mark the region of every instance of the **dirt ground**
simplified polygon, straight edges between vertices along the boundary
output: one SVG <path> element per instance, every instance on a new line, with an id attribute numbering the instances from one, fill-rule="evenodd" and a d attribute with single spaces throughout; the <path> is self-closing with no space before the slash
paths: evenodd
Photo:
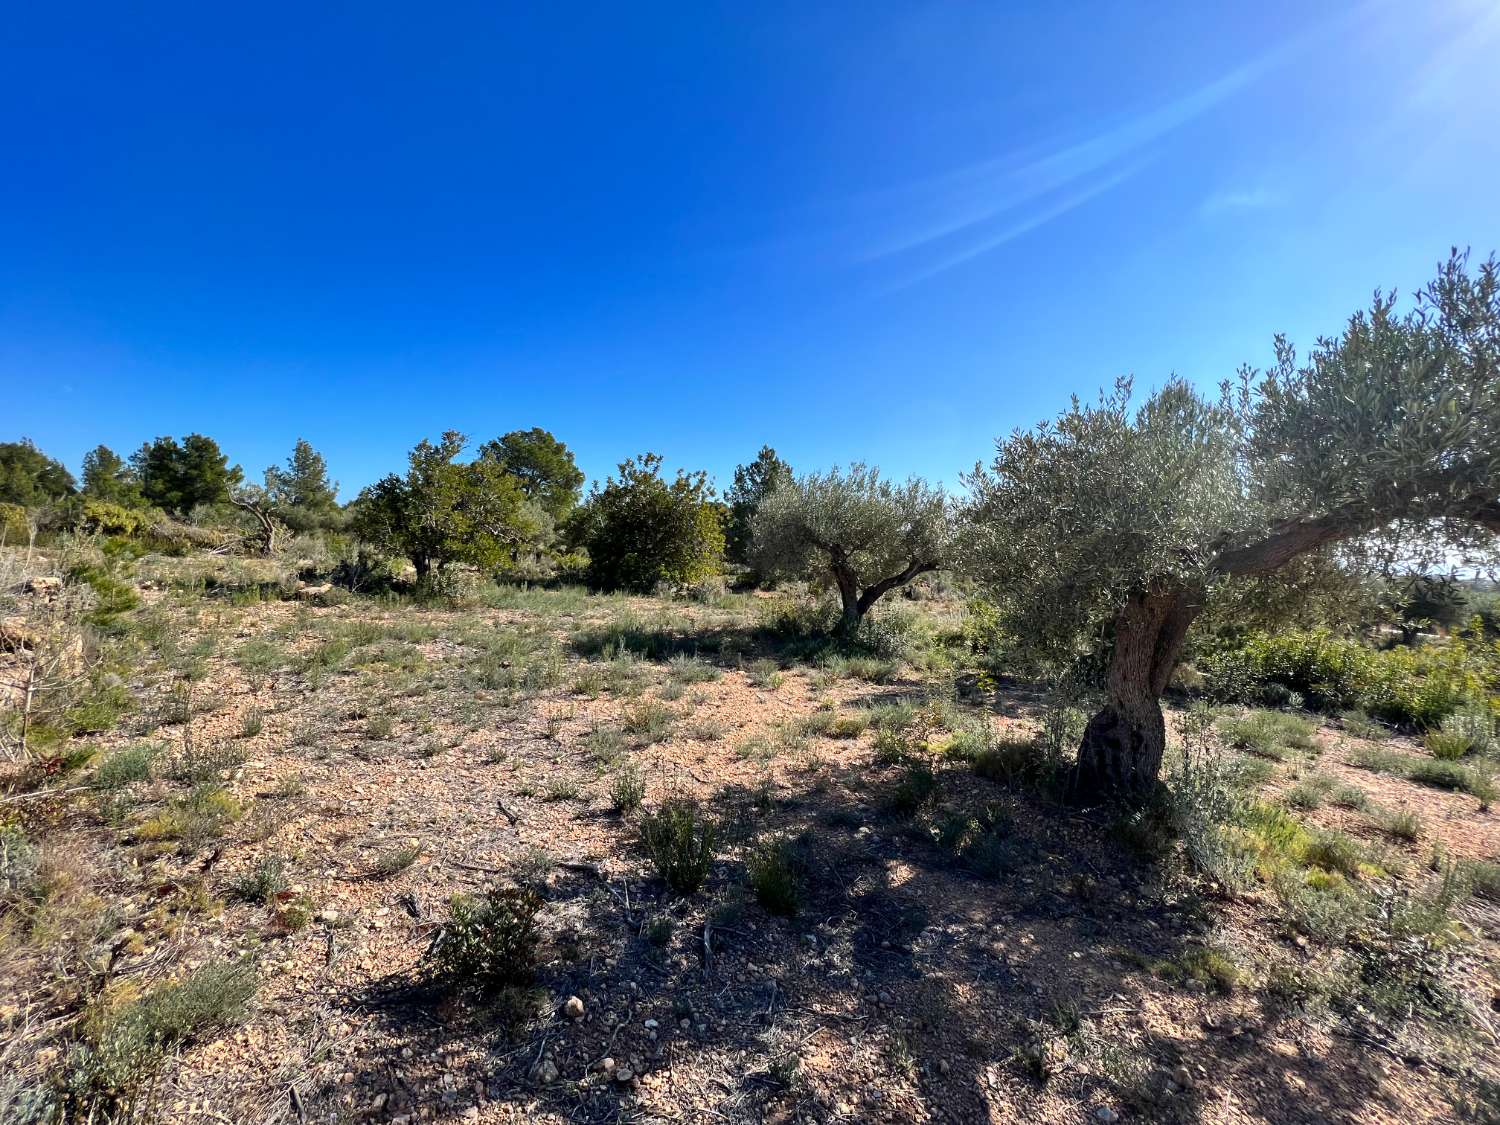
<path id="1" fill-rule="evenodd" d="M 913 698 L 1008 731 L 1034 731 L 1041 702 L 1025 686 L 1005 686 L 979 704 L 954 701 L 952 673 L 883 672 L 876 682 L 782 659 L 772 668 L 736 630 L 747 609 L 542 594 L 507 605 L 448 608 L 356 600 L 329 606 L 184 594 L 162 585 L 140 613 L 162 616 L 171 635 L 127 677 L 135 705 L 118 729 L 78 739 L 106 752 L 147 739 L 169 752 L 223 748 L 226 784 L 246 811 L 220 838 L 193 849 L 142 839 L 141 825 L 181 788 L 161 776 L 131 784 L 131 806 L 108 822 L 88 801 L 34 794 L 6 805 L 110 907 L 99 946 L 112 950 L 108 977 L 138 986 L 241 952 L 256 958 L 261 981 L 242 1025 L 174 1056 L 161 1077 L 162 1122 L 1054 1122 L 1158 1120 L 1218 1122 L 1449 1122 L 1495 1062 L 1500 914 L 1492 900 L 1467 899 L 1449 971 L 1469 1013 L 1462 1023 L 1353 1021 L 1264 985 L 1327 964 L 1330 952 L 1288 926 L 1268 888 L 1224 895 L 1174 862 L 1150 862 L 1123 844 L 1109 814 L 1072 808 L 1025 784 L 1001 784 L 938 756 L 928 813 L 907 817 L 889 807 L 906 765 L 883 751 L 875 724 L 851 737 L 804 721 Z M 1421 818 L 1417 839 L 1393 841 L 1358 810 L 1326 803 L 1299 815 L 1405 859 L 1404 879 L 1422 881 L 1435 844 L 1452 856 L 1492 860 L 1500 853 L 1500 817 L 1475 799 L 1350 766 L 1357 740 L 1325 723 L 1313 752 L 1279 764 L 1263 791 L 1272 797 L 1312 770 Z M 520 1013 L 430 984 L 423 961 L 455 894 L 519 884 L 537 886 L 545 899 L 538 973 Z M 721 822 L 719 853 L 700 892 L 674 895 L 642 852 L 636 815 L 613 808 L 611 786 L 632 761 L 644 782 L 647 810 L 673 795 L 700 798 Z M 5 944 L 0 1028 L 43 1066 L 60 1064 L 74 998 L 49 975 L 46 955 L 15 941 Z M 746 860 L 757 840 L 795 838 L 805 859 L 800 910 L 791 919 L 767 913 L 747 885 Z M 1009 827 L 998 864 L 979 875 L 934 838 L 934 811 L 1002 816 Z M 667 660 L 623 658 L 599 638 L 619 623 L 682 650 L 709 636 L 688 680 Z M 285 861 L 291 886 L 269 906 L 235 900 L 229 889 L 270 856 Z M 1206 949 L 1236 967 L 1233 981 L 1177 970 Z M 403 846 L 418 849 L 411 865 L 382 878 L 379 859 Z"/>

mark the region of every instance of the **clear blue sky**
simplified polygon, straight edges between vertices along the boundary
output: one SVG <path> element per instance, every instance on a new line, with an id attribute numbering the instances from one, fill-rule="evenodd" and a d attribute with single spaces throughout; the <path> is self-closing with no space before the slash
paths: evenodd
<path id="1" fill-rule="evenodd" d="M 254 477 L 304 435 L 324 452 L 346 495 L 393 468 L 417 439 L 456 427 L 479 440 L 539 424 L 569 443 L 592 478 L 645 448 L 721 479 L 768 441 L 802 469 L 859 459 L 952 482 L 1001 436 L 1128 372 L 1150 385 L 1175 372 L 1209 384 L 1269 355 L 1271 333 L 1329 333 L 1378 286 L 1411 289 L 1454 244 L 1500 250 L 1500 2 L 1481 0 L 1354 4 L 779 2 L 748 4 L 11 4 L 0 40 L 0 440 L 27 434 L 72 467 L 101 440 L 125 455 L 152 435 L 208 432 Z"/>

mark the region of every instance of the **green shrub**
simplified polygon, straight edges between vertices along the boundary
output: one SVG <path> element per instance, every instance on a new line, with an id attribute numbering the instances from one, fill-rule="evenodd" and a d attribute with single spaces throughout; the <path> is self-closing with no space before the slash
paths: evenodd
<path id="1" fill-rule="evenodd" d="M 1359 709 L 1380 719 L 1418 728 L 1435 728 L 1449 715 L 1461 709 L 1478 708 L 1493 712 L 1492 694 L 1500 677 L 1500 650 L 1485 642 L 1481 631 L 1471 627 L 1450 637 L 1445 643 L 1378 651 L 1320 630 L 1295 630 L 1273 635 L 1256 634 L 1237 645 L 1202 654 L 1197 662 L 1211 693 L 1218 698 L 1244 702 L 1260 702 L 1271 686 L 1302 695 L 1309 706 L 1329 713 Z"/>
<path id="2" fill-rule="evenodd" d="M 618 812 L 624 814 L 633 813 L 639 809 L 645 796 L 645 783 L 639 770 L 633 762 L 627 762 L 619 768 L 611 785 L 610 794 L 612 807 Z"/>
<path id="3" fill-rule="evenodd" d="M 633 706 L 626 707 L 622 712 L 622 727 L 624 731 L 648 742 L 660 741 L 668 737 L 678 717 L 678 712 L 658 701 L 646 699 Z"/>
<path id="4" fill-rule="evenodd" d="M 1395 838 L 1409 842 L 1413 842 L 1420 838 L 1424 828 L 1424 824 L 1420 816 L 1408 810 L 1376 810 L 1373 815 L 1374 824 L 1383 832 Z"/>
<path id="5" fill-rule="evenodd" d="M 1284 798 L 1286 804 L 1290 807 L 1302 810 L 1311 810 L 1320 807 L 1334 785 L 1333 779 L 1323 774 L 1314 774 L 1303 779 L 1287 791 Z"/>
<path id="6" fill-rule="evenodd" d="M 291 883 L 287 875 L 285 861 L 279 857 L 273 856 L 263 859 L 253 868 L 232 880 L 228 887 L 231 897 L 240 901 L 260 905 L 270 904 L 277 895 L 286 890 Z"/>
<path id="7" fill-rule="evenodd" d="M 749 881 L 759 903 L 770 913 L 791 917 L 797 913 L 801 903 L 803 878 L 805 861 L 800 844 L 786 839 L 775 839 L 761 842 L 747 858 L 746 867 Z"/>
<path id="8" fill-rule="evenodd" d="M 718 838 L 718 826 L 704 815 L 696 803 L 686 798 L 674 798 L 667 801 L 657 810 L 642 817 L 640 827 L 642 845 L 663 879 L 678 893 L 689 894 L 697 890 L 706 879 L 714 859 Z"/>
<path id="9" fill-rule="evenodd" d="M 1218 721 L 1218 729 L 1222 737 L 1233 747 L 1275 760 L 1282 760 L 1295 750 L 1309 750 L 1315 746 L 1313 735 L 1316 725 L 1303 717 L 1275 711 L 1253 711 L 1242 715 L 1226 716 Z"/>
<path id="10" fill-rule="evenodd" d="M 93 777 L 93 783 L 98 789 L 117 790 L 131 783 L 150 779 L 154 760 L 159 751 L 159 747 L 149 743 L 139 743 L 115 752 L 105 759 L 96 767 Z"/>
<path id="11" fill-rule="evenodd" d="M 1434 758 L 1444 761 L 1455 761 L 1468 753 L 1474 746 L 1472 738 L 1465 732 L 1445 729 L 1427 731 L 1424 738 L 1425 746 Z"/>
<path id="12" fill-rule="evenodd" d="M 1497 748 L 1495 717 L 1489 707 L 1466 704 L 1443 719 L 1441 731 L 1456 740 L 1466 740 L 1472 753 L 1483 755 L 1492 754 Z"/>
<path id="13" fill-rule="evenodd" d="M 452 986 L 472 985 L 486 992 L 529 983 L 533 977 L 539 929 L 536 918 L 544 903 L 540 895 L 532 889 L 503 888 L 490 890 L 482 898 L 460 895 L 451 900 L 450 917 L 427 955 L 431 970 L 439 980 Z"/>
<path id="14" fill-rule="evenodd" d="M 122 1008 L 94 1010 L 86 1016 L 80 1042 L 70 1051 L 57 1081 L 64 1120 L 121 1122 L 154 1119 L 154 1086 L 167 1052 L 239 1022 L 258 983 L 253 966 L 244 961 L 212 963 L 175 982 L 162 985 Z"/>
<path id="15" fill-rule="evenodd" d="M 909 764 L 888 798 L 887 805 L 891 812 L 903 816 L 913 815 L 933 799 L 937 790 L 937 779 L 931 767 L 925 762 L 917 761 Z"/>

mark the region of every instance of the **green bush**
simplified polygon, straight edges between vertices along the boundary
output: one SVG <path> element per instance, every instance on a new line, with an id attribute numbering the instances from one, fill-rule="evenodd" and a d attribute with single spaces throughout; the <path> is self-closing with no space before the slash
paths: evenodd
<path id="1" fill-rule="evenodd" d="M 1453 635 L 1444 643 L 1379 651 L 1321 630 L 1297 630 L 1274 634 L 1254 634 L 1238 644 L 1207 651 L 1196 657 L 1209 694 L 1221 699 L 1252 703 L 1263 702 L 1272 688 L 1301 695 L 1312 708 L 1333 713 L 1357 709 L 1383 720 L 1423 729 L 1439 726 L 1446 717 L 1456 711 L 1476 708 L 1492 714 L 1496 707 L 1495 695 L 1500 686 L 1500 646 L 1485 640 L 1481 629 L 1471 628 Z"/>
<path id="2" fill-rule="evenodd" d="M 139 743 L 115 752 L 106 758 L 96 767 L 93 777 L 93 783 L 98 789 L 115 790 L 133 782 L 148 780 L 151 776 L 153 763 L 159 750 L 158 746 L 148 743 Z"/>
<path id="3" fill-rule="evenodd" d="M 749 881 L 759 903 L 770 913 L 791 917 L 800 909 L 805 861 L 801 848 L 796 842 L 784 839 L 776 839 L 763 842 L 752 851 L 746 862 Z"/>
<path id="4" fill-rule="evenodd" d="M 81 1041 L 71 1050 L 57 1079 L 64 1120 L 126 1122 L 154 1119 L 154 1085 L 166 1053 L 240 1021 L 257 986 L 256 974 L 250 962 L 213 962 L 176 982 L 162 985 L 125 1007 L 96 1010 L 86 1017 Z"/>
<path id="5" fill-rule="evenodd" d="M 1426 747 L 1435 759 L 1446 761 L 1455 761 L 1469 752 L 1473 747 L 1472 739 L 1465 732 L 1441 729 L 1427 731 L 1424 740 Z"/>
<path id="6" fill-rule="evenodd" d="M 450 917 L 428 955 L 429 965 L 438 979 L 453 986 L 471 984 L 486 992 L 529 983 L 534 973 L 538 928 L 536 917 L 543 905 L 542 897 L 532 889 L 503 888 L 491 890 L 482 898 L 460 895 L 451 900 Z"/>
<path id="7" fill-rule="evenodd" d="M 1220 733 L 1232 747 L 1277 760 L 1285 759 L 1293 750 L 1310 750 L 1315 744 L 1313 737 L 1315 724 L 1299 716 L 1273 711 L 1256 711 L 1241 715 L 1223 717 L 1217 724 Z"/>
<path id="8" fill-rule="evenodd" d="M 706 879 L 714 859 L 718 838 L 718 826 L 703 814 L 696 803 L 686 798 L 673 798 L 642 818 L 640 828 L 642 844 L 662 877 L 677 893 L 690 894 L 697 890 Z"/>
<path id="9" fill-rule="evenodd" d="M 610 794 L 612 807 L 618 812 L 624 814 L 633 813 L 640 808 L 645 794 L 645 783 L 639 770 L 633 762 L 627 762 L 619 768 L 611 785 Z"/>

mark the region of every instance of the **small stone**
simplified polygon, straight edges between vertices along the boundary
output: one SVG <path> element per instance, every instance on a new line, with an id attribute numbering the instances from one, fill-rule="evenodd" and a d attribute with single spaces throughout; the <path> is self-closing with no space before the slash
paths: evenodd
<path id="1" fill-rule="evenodd" d="M 1092 1113 L 1094 1120 L 1104 1125 L 1114 1125 L 1119 1119 L 1119 1114 L 1109 1106 L 1102 1105 L 1095 1108 Z"/>
<path id="2" fill-rule="evenodd" d="M 318 921 L 327 924 L 334 924 L 338 922 L 340 917 L 339 913 L 336 909 L 326 908 L 319 912 L 318 916 Z"/>
<path id="3" fill-rule="evenodd" d="M 613 1077 L 616 1082 L 623 1084 L 627 1084 L 634 1080 L 634 1072 L 628 1067 L 621 1066 L 616 1068 L 613 1072 Z"/>
<path id="4" fill-rule="evenodd" d="M 549 1059 L 543 1059 L 533 1070 L 533 1078 L 538 1082 L 544 1085 L 557 1081 L 559 1074 L 557 1066 Z"/>
<path id="5" fill-rule="evenodd" d="M 649 1030 L 656 1030 L 659 1026 L 659 1022 L 653 1018 L 649 1018 L 644 1021 L 643 1026 Z"/>
<path id="6" fill-rule="evenodd" d="M 612 1073 L 616 1068 L 616 1060 L 611 1057 L 605 1057 L 599 1064 L 599 1069 L 606 1073 Z"/>
<path id="7" fill-rule="evenodd" d="M 878 994 L 878 1001 L 881 1005 L 888 1006 L 893 1005 L 894 999 L 890 992 L 882 990 Z"/>
<path id="8" fill-rule="evenodd" d="M 1193 1076 L 1187 1067 L 1179 1065 L 1172 1070 L 1171 1077 L 1173 1082 L 1178 1086 L 1184 1089 L 1190 1089 L 1194 1083 Z"/>
<path id="9" fill-rule="evenodd" d="M 585 1010 L 583 1001 L 575 995 L 567 998 L 563 1006 L 563 1013 L 568 1019 L 577 1020 L 583 1017 Z"/>
<path id="10" fill-rule="evenodd" d="M 951 1065 L 947 1059 L 943 1058 L 938 1061 L 938 1070 L 940 1074 L 945 1076 L 949 1074 L 951 1069 Z"/>

